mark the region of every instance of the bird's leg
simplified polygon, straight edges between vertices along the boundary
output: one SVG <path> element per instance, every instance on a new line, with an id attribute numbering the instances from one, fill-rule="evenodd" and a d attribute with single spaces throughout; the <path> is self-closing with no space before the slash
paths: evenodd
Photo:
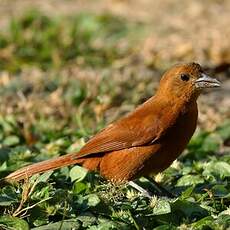
<path id="1" fill-rule="evenodd" d="M 151 198 L 152 198 L 152 194 L 148 191 L 140 186 L 136 183 L 132 181 L 129 181 L 128 184 L 132 187 L 140 192 L 141 192 L 141 193 L 144 197 Z"/>
<path id="2" fill-rule="evenodd" d="M 147 178 L 151 183 L 157 191 L 158 193 L 159 194 L 160 194 L 167 197 L 171 198 L 175 198 L 175 195 L 170 192 L 163 187 L 154 180 L 152 178 L 148 177 Z M 152 198 L 152 193 L 142 187 L 133 181 L 129 181 L 129 185 L 140 192 L 143 196 L 148 198 Z"/>
<path id="3" fill-rule="evenodd" d="M 163 187 L 159 184 L 153 179 L 150 177 L 146 177 L 153 185 L 155 189 L 159 192 L 164 196 L 166 196 L 170 198 L 175 198 L 175 195 L 170 192 Z"/>

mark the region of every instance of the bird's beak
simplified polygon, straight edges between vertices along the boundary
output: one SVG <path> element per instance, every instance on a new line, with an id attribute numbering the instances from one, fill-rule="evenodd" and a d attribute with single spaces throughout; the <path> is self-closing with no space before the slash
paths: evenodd
<path id="1" fill-rule="evenodd" d="M 200 88 L 198 89 L 205 88 L 211 88 L 220 87 L 221 85 L 221 83 L 217 80 L 213 78 L 212 78 L 207 75 L 203 73 L 202 73 L 200 78 L 198 78 L 195 82 L 195 84 L 196 88 Z"/>

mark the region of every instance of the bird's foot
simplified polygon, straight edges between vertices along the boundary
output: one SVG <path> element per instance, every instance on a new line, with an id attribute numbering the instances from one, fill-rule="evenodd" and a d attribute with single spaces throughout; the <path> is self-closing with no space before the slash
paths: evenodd
<path id="1" fill-rule="evenodd" d="M 147 190 L 143 188 L 136 183 L 132 181 L 128 181 L 130 182 L 128 184 L 132 187 L 138 191 L 145 197 L 150 198 L 148 199 L 152 198 L 152 194 Z"/>

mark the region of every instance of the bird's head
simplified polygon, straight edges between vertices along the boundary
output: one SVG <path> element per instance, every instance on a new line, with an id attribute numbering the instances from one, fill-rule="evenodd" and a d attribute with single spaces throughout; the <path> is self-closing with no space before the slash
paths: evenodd
<path id="1" fill-rule="evenodd" d="M 220 82 L 217 80 L 206 75 L 199 64 L 195 63 L 186 63 L 188 64 L 183 64 L 175 65 L 164 74 L 160 82 L 159 91 L 160 92 L 170 97 L 174 97 L 183 99 L 187 100 L 196 99 L 204 88 L 213 88 L 220 87 Z"/>

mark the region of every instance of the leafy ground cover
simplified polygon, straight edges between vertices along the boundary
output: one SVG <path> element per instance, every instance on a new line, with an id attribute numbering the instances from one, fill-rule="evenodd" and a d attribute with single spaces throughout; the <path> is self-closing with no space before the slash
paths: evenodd
<path id="1" fill-rule="evenodd" d="M 136 47 L 147 34 L 148 26 L 139 22 L 134 22 L 108 14 L 92 14 L 82 13 L 69 17 L 52 17 L 37 11 L 31 11 L 18 18 L 13 18 L 5 29 L 0 32 L 0 65 L 1 69 L 0 88 L 1 103 L 0 108 L 0 176 L 3 177 L 9 173 L 25 165 L 77 150 L 97 131 L 113 120 L 132 109 L 151 95 L 156 88 L 159 77 L 164 70 L 149 63 L 143 63 Z M 126 184 L 117 186 L 105 181 L 96 173 L 89 172 L 78 166 L 69 167 L 35 176 L 20 184 L 2 186 L 0 192 L 0 228 L 5 229 L 153 229 L 230 229 L 230 187 L 229 183 L 230 173 L 230 122 L 227 118 L 226 110 L 218 110 L 222 115 L 211 128 L 200 121 L 198 129 L 185 152 L 171 167 L 164 172 L 154 176 L 156 180 L 169 190 L 176 194 L 178 198 L 172 199 L 155 195 L 151 200 L 145 198 Z M 155 189 L 147 179 L 140 178 L 138 182 L 156 194 Z M 210 108 L 203 107 L 203 114 L 210 113 Z M 224 82 L 227 78 L 225 71 L 220 77 Z M 212 99 L 208 93 L 203 101 Z M 217 116 L 212 111 L 210 117 Z"/>

